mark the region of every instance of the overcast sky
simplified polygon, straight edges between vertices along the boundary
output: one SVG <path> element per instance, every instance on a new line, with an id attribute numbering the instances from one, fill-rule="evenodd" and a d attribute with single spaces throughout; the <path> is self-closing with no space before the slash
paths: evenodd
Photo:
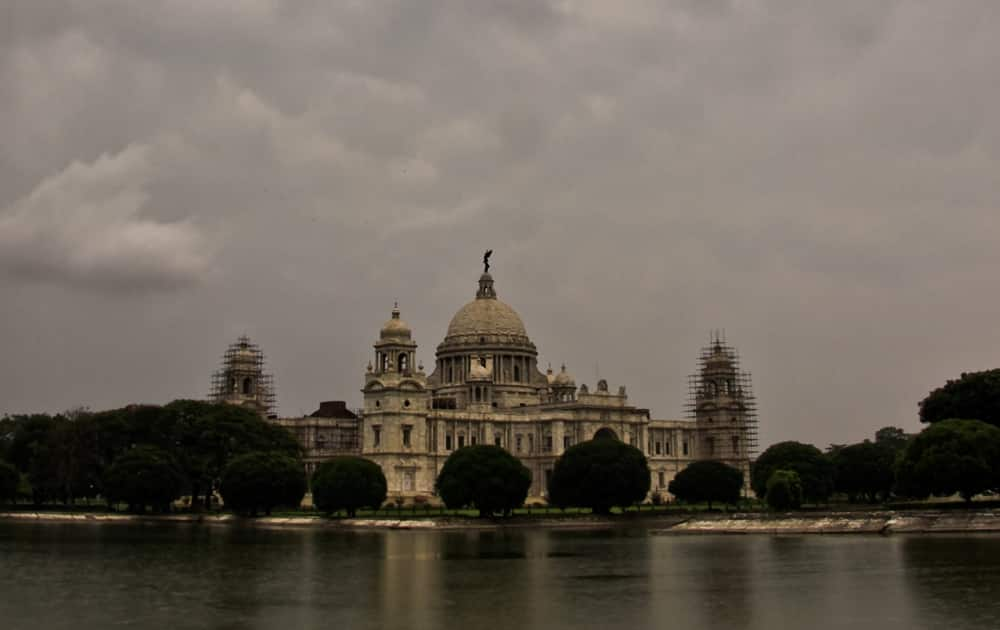
<path id="1" fill-rule="evenodd" d="M 345 399 L 355 406 L 376 334 L 397 299 L 428 366 L 454 312 L 474 296 L 483 250 L 492 247 L 497 294 L 520 312 L 544 365 L 566 363 L 579 382 L 626 384 L 632 402 L 660 418 L 682 418 L 687 376 L 711 330 L 722 328 L 750 371 L 759 400 L 762 446 L 788 438 L 826 444 L 860 440 L 887 424 L 917 431 L 917 401 L 947 378 L 1000 364 L 1000 5 L 997 1 L 787 0 L 400 2 L 7 0 L 0 8 L 0 414 L 204 397 L 224 348 L 244 331 L 262 346 L 274 373 L 281 414 L 310 413 L 321 399 Z"/>

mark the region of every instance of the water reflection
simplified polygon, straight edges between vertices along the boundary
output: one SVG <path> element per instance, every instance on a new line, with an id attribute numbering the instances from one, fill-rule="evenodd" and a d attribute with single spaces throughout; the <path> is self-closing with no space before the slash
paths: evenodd
<path id="1" fill-rule="evenodd" d="M 145 628 L 469 628 L 510 626 L 516 629 L 647 628 L 878 628 L 883 629 L 1000 627 L 1000 537 L 685 537 L 654 535 L 645 530 L 611 529 L 604 531 L 343 532 L 332 530 L 269 530 L 250 527 L 29 525 L 0 523 L 0 618 L 5 629 L 140 627 Z"/>

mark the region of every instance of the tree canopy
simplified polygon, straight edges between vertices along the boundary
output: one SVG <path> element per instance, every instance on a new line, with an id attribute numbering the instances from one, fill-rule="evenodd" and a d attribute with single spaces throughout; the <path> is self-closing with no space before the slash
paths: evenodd
<path id="1" fill-rule="evenodd" d="M 689 503 L 707 502 L 710 510 L 713 502 L 735 504 L 739 501 L 744 479 L 742 471 L 718 461 L 698 461 L 690 464 L 676 475 L 668 486 L 668 491 L 680 500 Z"/>
<path id="2" fill-rule="evenodd" d="M 1000 489 L 1000 428 L 977 420 L 948 419 L 934 423 L 912 439 L 904 451 L 897 468 L 897 490 L 903 495 L 918 498 L 925 498 L 930 495 L 947 496 L 957 493 L 968 502 L 978 493 Z"/>
<path id="3" fill-rule="evenodd" d="M 311 480 L 312 499 L 314 505 L 318 510 L 329 513 L 345 510 L 352 518 L 360 508 L 379 508 L 385 500 L 387 493 L 387 485 L 385 477 L 379 465 L 367 459 L 350 456 L 343 456 L 333 458 L 321 464 L 314 473 Z"/>
<path id="4" fill-rule="evenodd" d="M 471 506 L 479 510 L 480 516 L 485 517 L 500 513 L 507 514 L 524 503 L 532 480 L 531 472 L 519 460 L 502 448 L 490 445 L 475 445 L 461 448 L 452 453 L 446 461 L 436 481 L 435 487 L 446 506 L 453 509 Z"/>
<path id="5" fill-rule="evenodd" d="M 236 457 L 226 467 L 223 473 L 219 491 L 226 505 L 235 512 L 252 516 L 256 516 L 258 509 L 269 515 L 275 506 L 299 507 L 306 490 L 306 480 L 302 461 L 280 452 L 254 452 Z"/>
<path id="6" fill-rule="evenodd" d="M 897 452 L 889 443 L 876 443 L 866 440 L 863 442 L 846 446 L 838 450 L 832 457 L 835 473 L 835 489 L 848 495 L 849 499 L 853 502 L 863 498 L 872 503 L 889 498 L 895 481 L 894 469 Z"/>
<path id="7" fill-rule="evenodd" d="M 16 498 L 17 491 L 20 480 L 20 474 L 14 466 L 6 461 L 0 460 L 0 502 L 5 501 L 13 502 Z"/>
<path id="8" fill-rule="evenodd" d="M 572 446 L 557 460 L 549 484 L 549 496 L 552 503 L 561 507 L 589 507 L 597 514 L 608 514 L 613 506 L 625 507 L 642 501 L 647 495 L 650 485 L 650 473 L 646 459 L 639 449 L 614 439 L 595 439 Z"/>
<path id="9" fill-rule="evenodd" d="M 97 496 L 102 493 L 105 473 L 116 459 L 136 444 L 155 446 L 170 455 L 185 479 L 185 493 L 191 494 L 195 505 L 201 504 L 200 496 L 207 506 L 225 467 L 234 457 L 254 451 L 279 451 L 296 458 L 300 456 L 300 448 L 292 435 L 282 428 L 269 423 L 252 410 L 233 405 L 179 399 L 165 406 L 137 405 L 93 413 L 80 411 L 52 416 L 44 414 L 6 416 L 1 426 L 10 460 L 30 481 L 35 503 L 55 500 L 70 502 L 77 498 Z"/>
<path id="10" fill-rule="evenodd" d="M 767 483 L 775 470 L 793 470 L 799 475 L 804 501 L 821 502 L 827 500 L 834 486 L 833 464 L 814 446 L 793 441 L 787 441 L 773 445 L 763 452 L 753 464 L 751 474 L 751 485 L 756 495 L 761 498 L 766 497 Z"/>
<path id="11" fill-rule="evenodd" d="M 777 510 L 783 510 L 796 509 L 800 507 L 803 499 L 803 490 L 801 480 L 797 472 L 790 470 L 779 470 L 774 471 L 768 479 L 766 486 L 766 501 L 771 508 Z"/>
<path id="12" fill-rule="evenodd" d="M 919 404 L 919 415 L 921 422 L 932 423 L 957 418 L 976 419 L 995 426 L 1000 426 L 1000 368 L 978 372 L 962 373 L 959 379 L 948 380 L 944 385 L 933 390 Z"/>
<path id="13" fill-rule="evenodd" d="M 170 510 L 170 504 L 180 496 L 185 486 L 185 480 L 182 473 L 173 458 L 166 451 L 150 445 L 139 445 L 120 455 L 104 474 L 104 486 L 107 499 L 111 502 L 124 502 L 128 504 L 130 511 L 145 511 L 145 506 L 151 506 L 155 511 L 166 512 Z"/>

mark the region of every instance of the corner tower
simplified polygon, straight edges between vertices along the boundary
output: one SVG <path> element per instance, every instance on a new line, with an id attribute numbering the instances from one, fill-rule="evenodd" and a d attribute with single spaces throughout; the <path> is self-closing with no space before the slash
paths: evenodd
<path id="1" fill-rule="evenodd" d="M 222 402 L 251 408 L 267 418 L 273 415 L 275 410 L 275 393 L 272 376 L 264 372 L 264 354 L 256 344 L 252 343 L 248 336 L 243 335 L 225 351 L 220 369 L 213 374 L 211 391 L 209 398 L 214 402 Z"/>
<path id="2" fill-rule="evenodd" d="M 749 483 L 749 468 L 757 449 L 757 428 L 756 405 L 749 372 L 740 372 L 739 356 L 735 349 L 727 344 L 720 334 L 714 332 L 708 346 L 704 347 L 699 358 L 699 371 L 689 377 L 689 392 L 688 413 L 695 421 L 698 435 L 697 454 L 698 459 L 719 460 L 743 471 L 745 483 Z"/>

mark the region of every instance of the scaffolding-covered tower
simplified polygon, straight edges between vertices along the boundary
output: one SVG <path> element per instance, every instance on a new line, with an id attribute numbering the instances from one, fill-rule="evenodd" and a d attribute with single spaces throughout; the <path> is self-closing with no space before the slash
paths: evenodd
<path id="1" fill-rule="evenodd" d="M 749 484 L 750 465 L 757 453 L 758 441 L 758 423 L 750 373 L 741 371 L 739 356 L 736 350 L 725 342 L 724 334 L 713 332 L 709 345 L 703 348 L 699 357 L 699 367 L 697 372 L 689 377 L 689 388 L 687 408 L 688 417 L 695 420 L 701 437 L 698 446 L 698 458 L 722 461 L 743 471 L 745 484 Z"/>
<path id="2" fill-rule="evenodd" d="M 264 373 L 264 354 L 256 344 L 252 343 L 248 336 L 243 335 L 224 352 L 220 369 L 213 374 L 210 398 L 213 402 L 223 402 L 252 408 L 265 417 L 271 417 L 275 412 L 275 392 L 272 375 Z"/>

